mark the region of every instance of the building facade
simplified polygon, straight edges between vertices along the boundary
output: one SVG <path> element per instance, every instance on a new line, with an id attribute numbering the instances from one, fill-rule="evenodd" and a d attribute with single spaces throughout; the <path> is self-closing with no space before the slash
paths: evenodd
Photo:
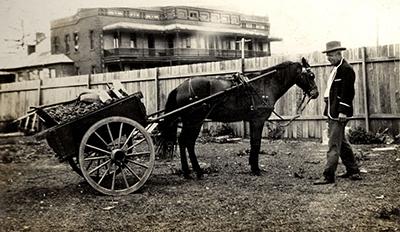
<path id="1" fill-rule="evenodd" d="M 49 52 L 38 53 L 36 52 L 26 56 L 16 57 L 11 57 L 6 60 L 0 61 L 0 71 L 10 72 L 14 74 L 14 81 L 23 81 L 45 79 L 62 77 L 75 75 L 75 71 L 74 62 L 64 54 L 51 54 Z"/>
<path id="2" fill-rule="evenodd" d="M 230 59 L 237 59 L 241 57 L 240 43 L 236 42 L 243 38 L 248 40 L 245 47 L 245 57 L 270 56 L 270 42 L 281 40 L 270 36 L 269 30 L 270 25 L 267 17 L 252 16 L 231 12 L 210 9 L 181 6 L 174 6 L 170 7 L 138 8 L 99 8 L 81 9 L 73 16 L 56 20 L 51 22 L 51 54 L 65 54 L 74 61 L 76 74 L 82 74 L 103 72 L 118 71 L 201 62 L 206 62 Z"/>

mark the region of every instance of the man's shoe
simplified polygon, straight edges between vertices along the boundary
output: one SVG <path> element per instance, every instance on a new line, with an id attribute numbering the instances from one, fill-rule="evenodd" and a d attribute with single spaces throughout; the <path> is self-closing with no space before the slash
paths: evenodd
<path id="1" fill-rule="evenodd" d="M 315 185 L 321 185 L 332 184 L 336 182 L 332 179 L 328 179 L 324 178 L 324 179 L 319 180 L 313 183 Z"/>
<path id="2" fill-rule="evenodd" d="M 351 180 L 362 180 L 362 176 L 361 178 L 360 173 L 351 173 L 347 172 L 345 173 L 337 176 L 340 178 L 349 178 Z"/>
<path id="3" fill-rule="evenodd" d="M 337 177 L 342 178 L 349 178 L 352 174 L 348 172 L 345 173 L 337 175 Z"/>

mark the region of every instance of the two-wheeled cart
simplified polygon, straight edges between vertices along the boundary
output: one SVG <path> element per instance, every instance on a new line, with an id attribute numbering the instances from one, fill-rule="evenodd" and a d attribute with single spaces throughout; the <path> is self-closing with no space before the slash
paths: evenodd
<path id="1" fill-rule="evenodd" d="M 52 107 L 56 107 L 62 103 L 39 107 L 35 107 L 35 112 L 40 118 L 46 129 L 36 134 L 37 139 L 46 139 L 49 145 L 55 152 L 57 158 L 61 161 L 68 161 L 74 171 L 83 177 L 96 190 L 107 195 L 122 195 L 134 192 L 141 188 L 150 176 L 153 170 L 155 162 L 155 149 L 152 138 L 152 133 L 160 121 L 170 116 L 220 97 L 250 82 L 275 72 L 273 71 L 261 75 L 255 78 L 234 84 L 230 88 L 194 102 L 168 113 L 154 117 L 147 115 L 145 107 L 141 101 L 143 96 L 141 92 L 126 96 L 86 113 L 73 117 L 69 120 L 61 121 L 56 120 L 49 112 Z M 74 104 L 71 100 L 68 104 Z"/>

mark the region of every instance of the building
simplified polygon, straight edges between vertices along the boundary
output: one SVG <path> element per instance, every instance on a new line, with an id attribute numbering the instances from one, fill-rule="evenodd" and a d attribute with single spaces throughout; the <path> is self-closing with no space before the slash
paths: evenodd
<path id="1" fill-rule="evenodd" d="M 252 40 L 246 43 L 245 56 L 249 57 L 270 56 L 270 42 L 281 40 L 269 36 L 270 25 L 267 17 L 251 16 L 237 13 L 211 9 L 182 6 L 172 6 L 168 7 L 140 8 L 91 8 L 81 9 L 73 16 L 56 20 L 51 22 L 51 54 L 65 54 L 74 61 L 77 74 L 118 71 L 172 65 L 214 61 L 229 59 L 237 59 L 241 57 L 240 47 L 238 41 L 242 38 Z"/>
<path id="2" fill-rule="evenodd" d="M 42 79 L 53 78 L 66 76 L 70 76 L 74 75 L 75 71 L 74 62 L 64 54 L 59 54 L 53 55 L 49 52 L 39 53 L 36 52 L 26 56 L 16 57 L 11 57 L 6 60 L 0 61 L 0 70 L 3 71 L 14 74 L 15 76 L 14 80 L 17 81 L 35 80 Z"/>
<path id="3" fill-rule="evenodd" d="M 9 82 L 32 80 L 70 76 L 75 75 L 75 69 L 74 62 L 64 54 L 51 54 L 50 49 L 50 41 L 48 37 L 46 37 L 44 33 L 39 32 L 35 34 L 35 38 L 30 41 L 26 41 L 25 45 L 21 48 L 27 53 L 23 54 L 23 53 L 0 58 L 0 75 L 2 79 L 0 83 Z"/>

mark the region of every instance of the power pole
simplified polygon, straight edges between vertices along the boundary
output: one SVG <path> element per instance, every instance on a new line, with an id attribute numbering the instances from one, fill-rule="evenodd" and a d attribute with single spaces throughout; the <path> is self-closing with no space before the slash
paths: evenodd
<path id="1" fill-rule="evenodd" d="M 236 43 L 240 43 L 241 51 L 241 72 L 243 75 L 245 68 L 245 61 L 244 63 L 245 55 L 245 51 L 244 53 L 245 47 L 244 49 L 245 45 L 246 42 L 250 42 L 252 40 L 248 39 L 246 40 L 245 38 L 241 38 L 241 40 L 237 41 L 236 42 Z"/>

